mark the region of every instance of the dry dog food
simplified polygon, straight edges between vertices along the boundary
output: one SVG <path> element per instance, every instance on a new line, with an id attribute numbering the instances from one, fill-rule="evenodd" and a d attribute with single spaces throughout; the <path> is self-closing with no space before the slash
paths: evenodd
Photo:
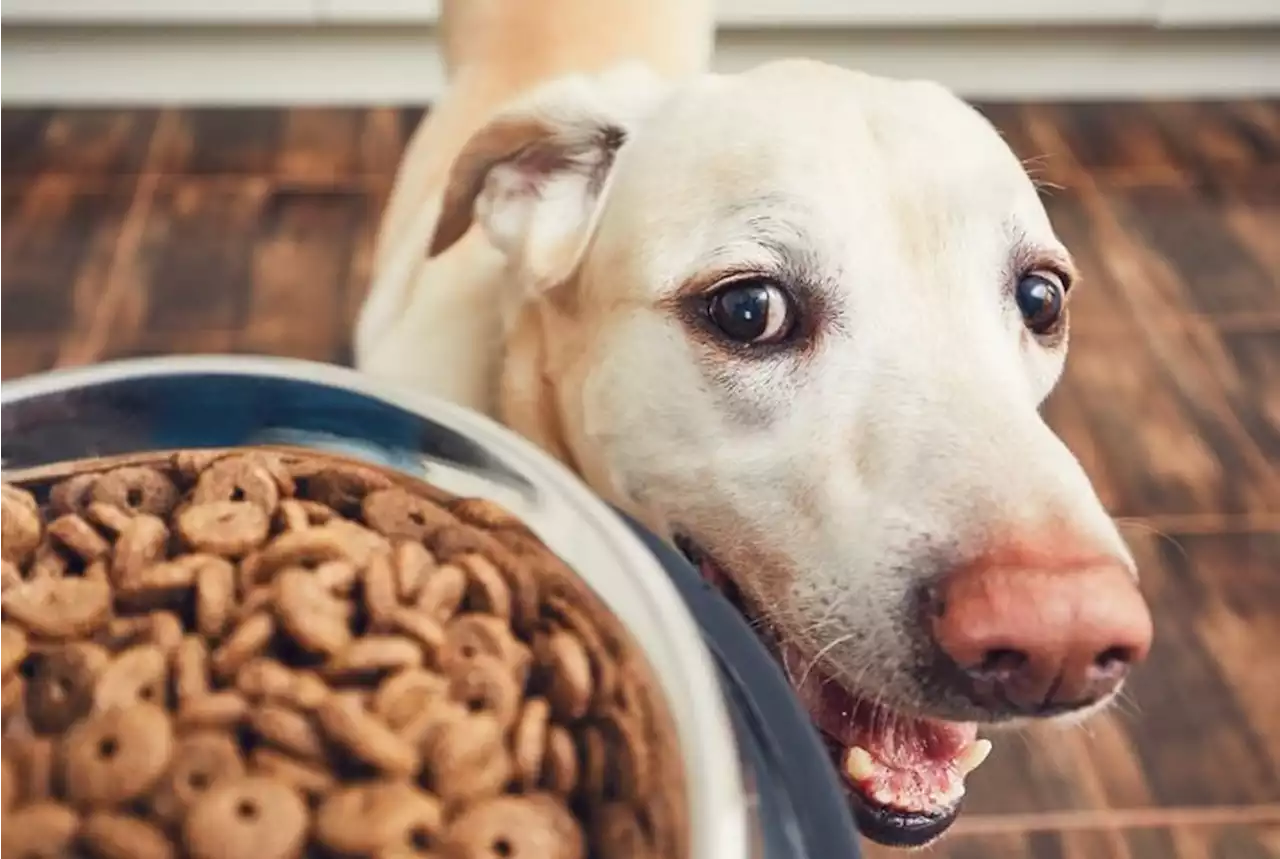
<path id="1" fill-rule="evenodd" d="M 487 501 L 456 498 L 409 478 L 337 458 L 279 450 L 186 451 L 63 465 L 24 474 L 3 487 L 3 857 L 10 859 L 81 855 L 106 859 L 282 859 L 310 856 L 386 859 L 633 859 L 684 856 L 687 849 L 683 788 L 672 728 L 651 675 L 625 632 L 589 591 L 519 520 Z"/>

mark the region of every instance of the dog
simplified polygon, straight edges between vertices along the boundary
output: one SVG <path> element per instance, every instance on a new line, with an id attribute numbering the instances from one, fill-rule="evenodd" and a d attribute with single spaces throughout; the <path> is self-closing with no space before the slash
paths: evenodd
<path id="1" fill-rule="evenodd" d="M 1080 720 L 1106 706 L 1151 647 L 1152 622 L 1130 553 L 1077 461 L 1038 413 L 1064 368 L 1076 271 L 1020 162 L 982 115 L 936 83 L 886 79 L 805 60 L 778 60 L 734 76 L 707 72 L 715 21 L 710 4 L 685 0 L 445 0 L 443 31 L 451 88 L 409 145 L 380 233 L 374 282 L 356 330 L 357 366 L 493 415 L 571 467 L 593 490 L 675 544 L 763 627 L 832 751 L 863 834 L 889 845 L 930 843 L 955 821 L 966 776 L 992 749 L 977 727 L 1033 719 Z"/>

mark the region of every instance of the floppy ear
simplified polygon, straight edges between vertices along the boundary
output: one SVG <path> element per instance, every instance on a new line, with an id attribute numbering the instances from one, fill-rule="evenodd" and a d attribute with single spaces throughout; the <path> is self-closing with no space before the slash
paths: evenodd
<path id="1" fill-rule="evenodd" d="M 570 271 L 588 240 L 614 159 L 630 131 L 665 91 L 658 76 L 639 64 L 628 64 L 593 77 L 575 76 L 548 84 L 507 108 L 471 138 L 451 168 L 429 256 L 440 254 L 459 241 L 477 220 L 491 242 L 542 284 L 550 285 Z"/>

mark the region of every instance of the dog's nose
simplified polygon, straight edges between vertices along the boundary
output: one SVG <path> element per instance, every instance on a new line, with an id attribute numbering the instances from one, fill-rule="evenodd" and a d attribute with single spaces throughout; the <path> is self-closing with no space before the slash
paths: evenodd
<path id="1" fill-rule="evenodd" d="M 1151 614 L 1128 568 L 1120 562 L 1105 560 L 1075 565 L 1045 567 L 974 565 L 950 575 L 931 593 L 932 634 L 938 646 L 967 675 L 969 696 L 979 705 L 1000 711 L 1030 714 L 1064 712 L 1096 702 L 1118 687 L 1131 666 L 1147 657 L 1153 634 Z"/>

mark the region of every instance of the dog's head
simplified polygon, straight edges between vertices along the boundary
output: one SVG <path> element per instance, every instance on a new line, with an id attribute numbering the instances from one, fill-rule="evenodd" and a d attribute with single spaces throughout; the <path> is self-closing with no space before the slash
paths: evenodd
<path id="1" fill-rule="evenodd" d="M 814 63 L 791 61 L 668 87 L 635 70 L 558 82 L 498 118 L 475 137 L 456 165 L 433 249 L 443 250 L 477 220 L 508 258 L 537 333 L 540 410 L 555 413 L 566 451 L 595 488 L 671 538 L 769 628 L 794 682 L 841 760 L 864 832 L 887 843 L 924 843 L 952 822 L 966 775 L 990 750 L 973 723 L 1091 712 L 1114 696 L 1129 666 L 1146 656 L 1152 629 L 1129 553 L 1076 461 L 1037 411 L 1063 370 L 1074 269 L 1019 161 L 981 115 L 935 84 L 884 80 Z"/>

